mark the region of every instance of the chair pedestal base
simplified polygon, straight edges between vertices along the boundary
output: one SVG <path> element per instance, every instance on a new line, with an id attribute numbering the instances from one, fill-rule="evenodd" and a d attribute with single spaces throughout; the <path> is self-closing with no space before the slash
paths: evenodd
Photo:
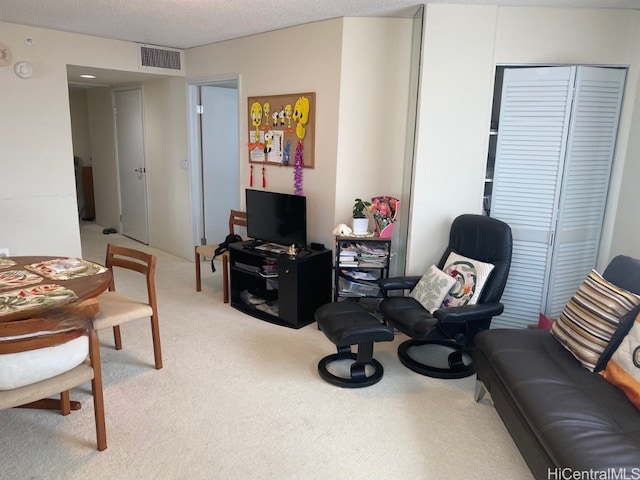
<path id="1" fill-rule="evenodd" d="M 370 386 L 380 381 L 383 375 L 384 370 L 382 365 L 376 360 L 372 358 L 373 344 L 359 345 L 359 354 L 352 353 L 350 347 L 338 347 L 338 353 L 326 356 L 318 364 L 318 373 L 324 380 L 333 385 L 345 388 L 356 388 Z M 351 359 L 355 361 L 351 366 L 350 370 L 351 378 L 346 378 L 337 376 L 329 372 L 327 368 L 333 361 Z M 373 374 L 367 376 L 365 371 L 368 364 L 374 368 Z"/>
<path id="2" fill-rule="evenodd" d="M 35 409 L 58 410 L 63 410 L 63 403 L 60 399 L 48 398 L 47 398 L 21 405 L 15 408 Z M 79 401 L 75 401 L 71 400 L 69 404 L 70 406 L 70 410 L 81 410 L 81 404 Z"/>
<path id="3" fill-rule="evenodd" d="M 467 377 L 475 373 L 475 369 L 472 363 L 464 363 L 463 356 L 469 352 L 459 345 L 451 341 L 443 340 L 420 341 L 411 339 L 402 343 L 398 348 L 398 355 L 402 364 L 411 370 L 422 375 L 438 378 L 447 379 L 454 379 Z M 437 367 L 420 362 L 409 354 L 410 348 L 429 348 L 430 345 L 437 345 L 451 350 L 447 358 L 448 368 Z"/>

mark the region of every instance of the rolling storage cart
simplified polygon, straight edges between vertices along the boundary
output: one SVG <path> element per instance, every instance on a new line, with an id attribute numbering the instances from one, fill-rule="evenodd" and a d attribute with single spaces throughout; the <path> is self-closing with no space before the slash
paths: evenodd
<path id="1" fill-rule="evenodd" d="M 391 251 L 391 239 L 376 237 L 358 237 L 337 236 L 335 248 L 334 302 L 347 298 L 354 299 L 372 297 L 381 298 L 380 290 L 377 284 L 377 279 L 388 277 Z"/>

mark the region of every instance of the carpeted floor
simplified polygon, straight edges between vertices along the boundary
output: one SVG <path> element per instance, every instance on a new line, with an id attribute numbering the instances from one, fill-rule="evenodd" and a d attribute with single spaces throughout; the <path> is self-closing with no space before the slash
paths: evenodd
<path id="1" fill-rule="evenodd" d="M 203 292 L 195 293 L 194 264 L 142 245 L 117 234 L 103 235 L 101 226 L 87 223 L 82 226 L 83 257 L 103 263 L 107 241 L 148 250 L 158 255 L 157 282 L 164 364 L 161 371 L 154 370 L 149 322 L 139 321 L 122 326 L 124 350 L 115 352 L 110 331 L 101 332 L 108 449 L 99 453 L 95 448 L 95 431 L 89 385 L 72 391 L 72 398 L 82 401 L 82 409 L 64 417 L 55 412 L 14 409 L 0 411 L 0 477 L 4 480 L 43 479 L 192 479 L 427 479 L 529 479 L 533 478 L 489 400 L 473 401 L 475 377 L 458 380 L 439 380 L 419 376 L 401 365 L 395 353 L 401 337 L 392 342 L 375 344 L 374 356 L 385 366 L 384 378 L 376 385 L 361 389 L 340 389 L 320 380 L 316 368 L 319 360 L 336 349 L 313 324 L 298 330 L 278 326 L 247 316 L 222 303 L 220 267 L 213 275 L 203 263 Z M 132 296 L 142 295 L 144 287 L 129 275 L 116 275 L 117 287 Z"/>

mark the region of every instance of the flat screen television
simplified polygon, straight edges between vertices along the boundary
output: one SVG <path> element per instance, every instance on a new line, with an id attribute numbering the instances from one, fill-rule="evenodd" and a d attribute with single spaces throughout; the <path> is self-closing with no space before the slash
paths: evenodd
<path id="1" fill-rule="evenodd" d="M 250 189 L 246 189 L 247 236 L 255 240 L 287 246 L 294 244 L 301 248 L 306 247 L 307 234 L 306 225 L 306 197 L 297 195 Z"/>

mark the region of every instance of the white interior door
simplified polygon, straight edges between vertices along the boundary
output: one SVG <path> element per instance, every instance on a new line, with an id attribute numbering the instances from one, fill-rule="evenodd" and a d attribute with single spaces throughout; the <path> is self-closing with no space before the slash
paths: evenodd
<path id="1" fill-rule="evenodd" d="M 140 242 L 148 244 L 148 216 L 147 193 L 144 141 L 144 128 L 142 94 L 141 87 L 129 90 L 118 90 L 113 92 L 114 104 L 114 112 L 120 195 L 121 227 L 121 233 Z"/>
<path id="2" fill-rule="evenodd" d="M 203 213 L 205 243 L 221 243 L 228 233 L 228 217 L 231 209 L 238 210 L 240 205 L 239 182 L 238 125 L 238 92 L 236 88 L 230 88 L 204 85 L 200 87 L 201 120 Z"/>

